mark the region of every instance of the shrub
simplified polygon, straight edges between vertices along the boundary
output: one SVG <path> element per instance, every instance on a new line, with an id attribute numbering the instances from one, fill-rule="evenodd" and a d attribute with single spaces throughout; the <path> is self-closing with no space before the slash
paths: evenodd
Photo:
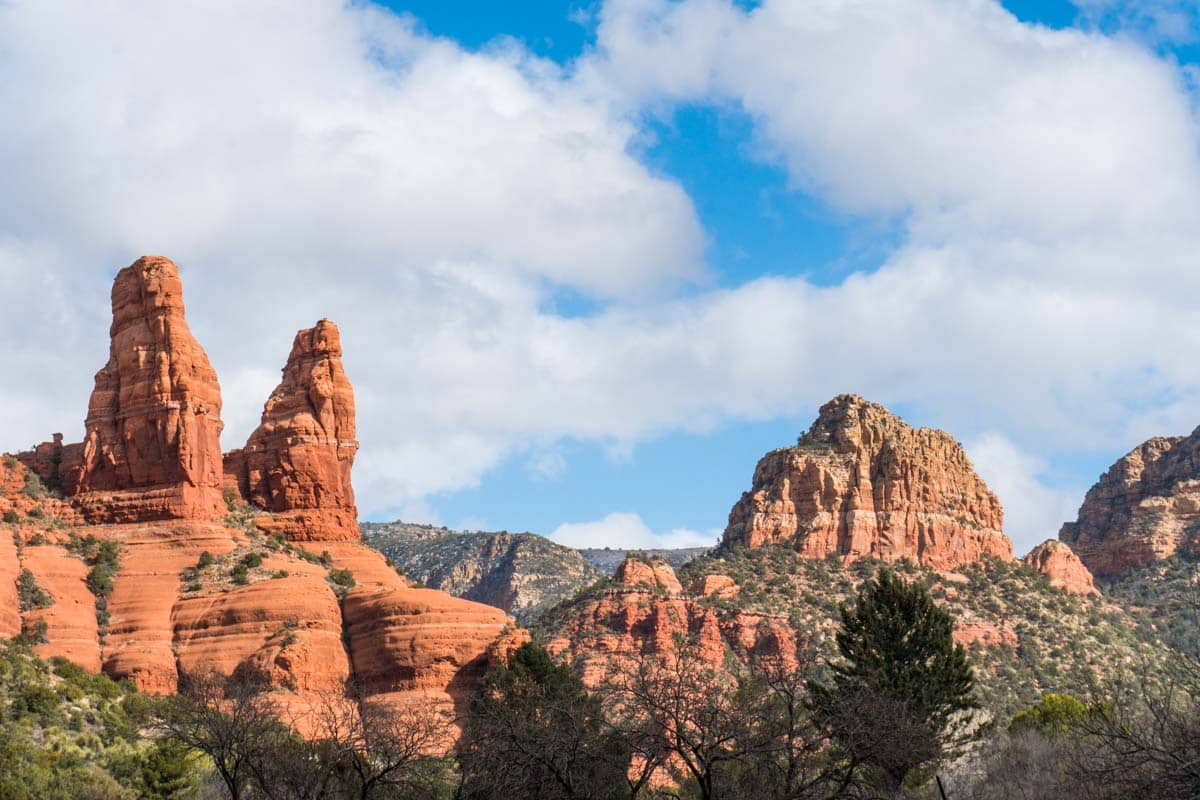
<path id="1" fill-rule="evenodd" d="M 289 572 L 286 570 L 276 570 L 272 575 L 272 577 L 277 579 L 289 577 Z"/>
<path id="2" fill-rule="evenodd" d="M 338 586 L 348 589 L 354 587 L 356 583 L 351 571 L 347 569 L 332 569 L 329 573 L 328 578 L 331 582 Z"/>
<path id="3" fill-rule="evenodd" d="M 215 557 L 208 551 L 203 551 L 199 557 L 196 567 L 201 570 L 215 563 Z"/>
<path id="4" fill-rule="evenodd" d="M 54 598 L 41 587 L 35 575 L 29 569 L 22 569 L 17 580 L 17 587 L 20 611 L 24 613 L 37 608 L 45 608 L 54 604 Z"/>
<path id="5" fill-rule="evenodd" d="M 32 472 L 26 473 L 26 482 L 21 492 L 28 497 L 35 500 L 41 499 L 45 493 L 45 488 L 39 476 Z"/>
<path id="6" fill-rule="evenodd" d="M 21 520 L 20 514 L 14 509 L 10 508 L 3 513 L 3 521 L 7 524 L 18 524 Z"/>
<path id="7" fill-rule="evenodd" d="M 241 563 L 245 565 L 248 568 L 256 568 L 261 566 L 263 559 L 261 554 L 257 552 L 252 552 L 247 554 L 241 559 Z"/>
<path id="8" fill-rule="evenodd" d="M 244 562 L 238 562 L 231 571 L 230 576 L 234 583 L 240 585 L 246 585 L 249 581 L 249 570 Z"/>

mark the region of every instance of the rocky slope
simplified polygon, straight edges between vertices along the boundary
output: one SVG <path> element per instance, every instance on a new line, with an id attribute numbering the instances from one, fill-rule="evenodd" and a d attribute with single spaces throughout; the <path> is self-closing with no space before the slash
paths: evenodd
<path id="1" fill-rule="evenodd" d="M 640 654 L 671 648 L 677 636 L 693 637 L 712 664 L 719 665 L 730 655 L 744 659 L 753 654 L 789 653 L 798 642 L 811 642 L 817 658 L 832 656 L 840 603 L 847 601 L 883 562 L 863 558 L 847 566 L 835 560 L 815 560 L 800 555 L 788 545 L 767 545 L 753 549 L 735 546 L 691 562 L 674 577 L 665 562 L 624 567 L 615 576 L 550 611 L 534 625 L 535 632 L 572 663 L 592 685 Z M 923 581 L 956 618 L 955 638 L 966 646 L 976 668 L 985 707 L 1001 717 L 1034 702 L 1045 691 L 1084 693 L 1097 677 L 1114 677 L 1161 662 L 1166 652 L 1134 617 L 1099 595 L 1078 596 L 1051 586 L 1044 576 L 1021 562 L 987 558 L 954 571 L 940 572 L 911 563 L 894 563 L 890 566 L 908 579 Z"/>
<path id="2" fill-rule="evenodd" d="M 602 577 L 601 573 L 587 563 L 577 551 L 531 533 L 507 533 L 457 532 L 442 528 L 396 522 L 392 523 L 362 523 L 361 528 L 363 541 L 383 553 L 410 579 L 457 596 L 494 606 L 512 614 L 520 623 L 527 624 L 548 608 L 568 598 Z"/>
<path id="3" fill-rule="evenodd" d="M 1200 428 L 1188 437 L 1151 438 L 1113 464 L 1087 493 L 1076 521 L 1064 525 L 1058 535 L 1098 577 L 1120 576 L 1136 567 L 1180 553 L 1187 555 L 1196 554 L 1200 535 Z"/>
<path id="4" fill-rule="evenodd" d="M 767 453 L 756 469 L 753 486 L 733 508 L 722 546 L 686 564 L 675 575 L 664 561 L 627 560 L 614 576 L 550 611 L 536 624 L 536 631 L 595 684 L 640 654 L 670 648 L 679 636 L 693 638 L 713 665 L 756 654 L 793 652 L 797 642 L 810 642 L 818 658 L 832 654 L 839 604 L 852 597 L 863 580 L 885 563 L 907 578 L 923 582 L 956 619 L 955 638 L 970 649 L 987 709 L 1002 716 L 1035 701 L 1043 691 L 1085 692 L 1095 679 L 1150 668 L 1167 654 L 1152 630 L 1138 625 L 1136 617 L 1096 593 L 1090 573 L 1068 548 L 1054 541 L 1037 547 L 1023 562 L 1013 560 L 1010 541 L 1001 533 L 1001 504 L 974 471 L 961 447 L 944 432 L 911 428 L 884 408 L 853 396 L 842 396 L 825 405 L 813 426 L 794 447 Z"/>
<path id="5" fill-rule="evenodd" d="M 64 445 L 60 436 L 0 464 L 0 507 L 7 530 L 0 540 L 0 593 L 9 596 L 0 615 L 0 635 L 25 631 L 41 655 L 63 655 L 88 669 L 99 669 L 151 693 L 173 692 L 186 675 L 248 667 L 266 674 L 288 707 L 302 716 L 307 701 L 350 680 L 397 702 L 416 696 L 460 704 L 491 658 L 514 641 L 505 612 L 411 585 L 358 539 L 350 474 L 355 449 L 353 393 L 341 366 L 338 330 L 326 320 L 298 333 L 281 382 L 264 407 L 263 422 L 241 451 L 224 460 L 219 447 L 221 398 L 217 375 L 186 325 L 178 267 L 163 257 L 144 257 L 118 273 L 112 291 L 111 358 L 97 376 L 87 416 L 85 442 Z M 44 484 L 61 489 L 60 498 L 45 493 Z"/>
<path id="6" fill-rule="evenodd" d="M 842 395 L 823 406 L 816 421 L 795 446 L 770 452 L 757 464 L 752 486 L 731 510 L 723 541 L 729 545 L 740 544 L 751 548 L 786 543 L 805 557 L 819 559 L 834 555 L 847 562 L 869 557 L 893 562 L 907 558 L 935 568 L 952 568 L 977 562 L 986 556 L 1012 559 L 1012 544 L 1002 532 L 1002 505 L 975 472 L 961 446 L 945 432 L 913 428 L 881 406 L 852 395 Z"/>

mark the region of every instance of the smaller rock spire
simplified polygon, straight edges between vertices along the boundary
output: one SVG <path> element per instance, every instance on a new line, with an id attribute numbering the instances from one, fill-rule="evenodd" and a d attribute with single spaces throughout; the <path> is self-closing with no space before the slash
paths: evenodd
<path id="1" fill-rule="evenodd" d="M 340 333 L 335 323 L 323 318 L 314 327 L 297 332 L 281 381 L 265 403 L 260 426 L 251 435 L 244 449 L 226 455 L 226 471 L 249 502 L 276 515 L 259 519 L 259 527 L 302 541 L 342 541 L 359 539 L 356 510 L 350 472 L 357 449 L 353 389 L 342 367 Z"/>

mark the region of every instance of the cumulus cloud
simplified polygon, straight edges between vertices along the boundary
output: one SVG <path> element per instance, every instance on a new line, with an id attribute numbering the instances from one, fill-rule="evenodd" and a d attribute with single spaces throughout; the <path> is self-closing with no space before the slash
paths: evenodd
<path id="1" fill-rule="evenodd" d="M 519 452 L 536 475 L 561 475 L 560 438 L 596 441 L 617 452 L 662 433 L 807 411 L 842 390 L 901 405 L 962 438 L 979 440 L 1019 537 L 1058 527 L 1062 510 L 1029 479 L 1052 450 L 1125 450 L 1150 434 L 1191 430 L 1200 416 L 1200 312 L 1192 301 L 1200 287 L 1200 164 L 1193 104 L 1179 70 L 1131 40 L 1024 25 L 987 0 L 764 1 L 749 11 L 723 0 L 610 0 L 599 8 L 596 48 L 565 69 L 507 43 L 472 53 L 369 5 L 307 0 L 291 3 L 79 5 L 68 11 L 26 1 L 0 5 L 0 104 L 20 112 L 0 117 L 0 274 L 7 339 L 0 370 L 23 379 L 0 384 L 0 446 L 16 449 L 53 430 L 79 435 L 91 376 L 104 361 L 107 287 L 115 270 L 145 252 L 164 252 L 183 265 L 191 326 L 208 350 L 225 386 L 226 447 L 249 434 L 296 330 L 325 315 L 342 324 L 348 371 L 358 393 L 362 447 L 355 478 L 363 512 L 404 506 L 431 518 L 430 496 L 477 484 L 490 468 Z M 756 156 L 784 168 L 795 185 L 854 217 L 894 219 L 904 235 L 881 269 L 820 288 L 801 277 L 766 277 L 728 288 L 708 289 L 704 232 L 682 187 L 638 162 L 646 114 L 670 115 L 679 104 L 710 104 L 750 115 Z M 596 302 L 599 312 L 575 318 L 554 313 L 554 296 L 566 288 Z M 591 536 L 656 537 L 634 515 L 617 514 Z M 981 437 L 998 430 L 1012 451 Z"/>
<path id="2" fill-rule="evenodd" d="M 1021 450 L 1003 434 L 988 432 L 970 442 L 967 447 L 977 471 L 993 491 L 1000 497 L 1004 507 L 1006 533 L 1013 539 L 1016 555 L 1021 556 L 1046 539 L 1057 537 L 1059 523 L 1074 519 L 1085 487 L 1077 486 L 1070 489 L 1051 489 L 1041 482 L 1040 477 L 1047 467 L 1044 461 Z"/>
<path id="3" fill-rule="evenodd" d="M 577 523 L 565 523 L 553 531 L 548 537 L 559 543 L 572 547 L 607 547 L 631 550 L 715 546 L 720 538 L 720 530 L 703 532 L 682 528 L 659 532 L 652 531 L 636 512 L 612 512 L 600 520 Z"/>

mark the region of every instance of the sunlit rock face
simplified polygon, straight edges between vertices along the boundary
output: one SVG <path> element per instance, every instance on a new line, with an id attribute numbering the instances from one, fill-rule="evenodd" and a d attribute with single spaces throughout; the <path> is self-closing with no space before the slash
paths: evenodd
<path id="1" fill-rule="evenodd" d="M 1087 493 L 1076 521 L 1063 525 L 1058 538 L 1070 546 L 1092 573 L 1099 577 L 1117 576 L 1145 563 L 1169 557 L 1179 551 L 1195 553 L 1200 542 L 1200 428 L 1187 437 L 1158 437 L 1148 440 L 1113 464 Z"/>
<path id="2" fill-rule="evenodd" d="M 261 524 L 272 533 L 283 533 L 295 541 L 355 541 L 360 538 L 350 471 L 359 445 L 355 438 L 355 410 L 353 390 L 343 368 L 340 334 L 336 324 L 322 319 L 314 327 L 297 332 L 281 381 L 265 403 L 260 426 L 251 435 L 244 448 L 226 456 L 226 468 L 230 481 L 250 503 L 276 514 Z"/>
<path id="3" fill-rule="evenodd" d="M 823 406 L 815 423 L 795 446 L 770 452 L 757 464 L 752 487 L 732 508 L 723 541 L 750 547 L 787 543 L 803 556 L 818 559 L 836 556 L 848 562 L 866 557 L 892 561 L 908 558 L 936 569 L 949 569 L 979 561 L 984 556 L 1012 559 L 1012 543 L 1002 532 L 1003 511 L 1000 502 L 974 470 L 961 445 L 944 431 L 913 428 L 883 407 L 853 395 L 841 395 Z"/>

